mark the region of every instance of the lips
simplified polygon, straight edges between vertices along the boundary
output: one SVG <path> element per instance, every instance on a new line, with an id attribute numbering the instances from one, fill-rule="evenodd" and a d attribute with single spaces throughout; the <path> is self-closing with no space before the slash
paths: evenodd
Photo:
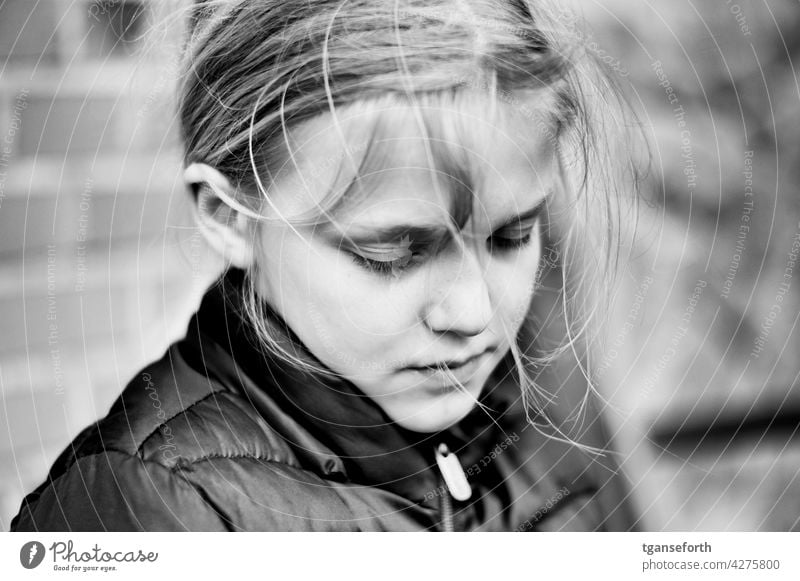
<path id="1" fill-rule="evenodd" d="M 410 366 L 407 369 L 426 378 L 439 380 L 439 382 L 449 383 L 454 378 L 462 383 L 468 381 L 474 374 L 485 359 L 485 356 L 494 350 L 490 348 L 465 359 L 457 360 L 448 360 L 428 365 L 420 366 Z"/>
<path id="2" fill-rule="evenodd" d="M 462 360 L 448 360 L 420 366 L 411 367 L 412 369 L 423 370 L 438 370 L 444 368 L 452 370 L 458 369 L 465 366 L 474 361 L 489 351 L 488 349 Z"/>

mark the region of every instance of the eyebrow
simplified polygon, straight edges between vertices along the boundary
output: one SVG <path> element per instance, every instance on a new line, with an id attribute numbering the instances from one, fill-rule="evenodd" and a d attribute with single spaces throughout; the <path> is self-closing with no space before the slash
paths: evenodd
<path id="1" fill-rule="evenodd" d="M 423 245 L 440 242 L 450 235 L 449 230 L 439 222 L 429 226 L 416 224 L 395 224 L 381 227 L 365 229 L 364 233 L 358 232 L 348 233 L 344 238 L 360 246 L 380 244 L 386 244 L 398 241 L 407 235 L 416 244 Z M 510 216 L 500 225 L 493 229 L 494 231 L 523 222 L 534 219 L 539 216 L 550 196 L 550 191 L 532 207 L 518 214 Z"/>

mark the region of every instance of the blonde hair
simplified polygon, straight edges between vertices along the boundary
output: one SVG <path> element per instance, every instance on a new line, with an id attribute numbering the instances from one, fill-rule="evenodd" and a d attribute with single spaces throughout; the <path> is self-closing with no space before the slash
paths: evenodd
<path id="1" fill-rule="evenodd" d="M 196 3 L 185 47 L 179 110 L 186 165 L 201 161 L 221 171 L 236 187 L 239 209 L 257 217 L 269 201 L 268 190 L 293 160 L 288 133 L 306 121 L 344 107 L 378 100 L 412 109 L 426 136 L 448 133 L 431 110 L 459 108 L 472 94 L 503 106 L 488 109 L 487 119 L 501 123 L 510 110 L 516 121 L 547 138 L 558 155 L 562 187 L 548 208 L 547 236 L 551 261 L 544 260 L 545 271 L 553 266 L 561 272 L 558 306 L 566 331 L 553 345 L 544 345 L 541 322 L 529 309 L 519 336 L 510 341 L 525 408 L 541 414 L 552 396 L 534 382 L 533 373 L 567 352 L 586 362 L 587 399 L 593 387 L 590 352 L 596 326 L 603 318 L 623 244 L 620 220 L 626 215 L 635 217 L 635 170 L 619 136 L 626 126 L 623 102 L 594 57 L 583 49 L 583 34 L 572 15 L 540 0 L 323 0 L 296 2 L 281 0 L 210 0 Z M 246 278 L 246 314 L 266 350 L 311 373 L 332 373 L 302 361 L 276 344 L 265 322 L 265 304 L 256 293 L 257 263 Z M 429 159 L 447 175 L 456 175 L 460 184 L 469 183 L 469 169 L 450 139 L 429 139 Z M 372 139 L 360 157 L 348 150 L 347 161 L 357 170 L 355 180 L 381 161 L 376 139 Z M 316 214 L 300 217 L 302 224 L 328 219 L 350 187 L 328 193 Z M 453 197 L 457 226 L 463 225 L 470 211 L 464 195 Z M 552 422 L 556 437 L 578 444 Z M 571 419 L 577 420 L 585 407 L 581 405 Z M 377 123 L 372 137 L 381 132 Z"/>

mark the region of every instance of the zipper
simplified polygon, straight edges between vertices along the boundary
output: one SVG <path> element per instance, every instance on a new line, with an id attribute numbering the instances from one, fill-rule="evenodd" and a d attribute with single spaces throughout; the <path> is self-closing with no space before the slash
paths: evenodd
<path id="1" fill-rule="evenodd" d="M 441 532 L 454 532 L 452 499 L 463 501 L 469 499 L 472 491 L 460 462 L 455 454 L 451 452 L 445 443 L 440 443 L 435 452 L 435 456 L 441 475 L 439 488 L 441 492 L 439 499 L 439 506 L 441 517 Z"/>
<path id="2" fill-rule="evenodd" d="M 442 532 L 454 532 L 453 516 L 452 511 L 452 500 L 446 485 L 443 483 L 440 487 L 441 491 L 439 503 L 439 506 L 441 518 L 440 528 Z"/>

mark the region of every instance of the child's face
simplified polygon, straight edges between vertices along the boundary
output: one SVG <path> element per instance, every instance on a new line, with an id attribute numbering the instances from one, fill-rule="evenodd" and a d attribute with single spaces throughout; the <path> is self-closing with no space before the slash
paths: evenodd
<path id="1" fill-rule="evenodd" d="M 470 133 L 474 136 L 457 144 L 468 152 L 477 177 L 472 213 L 460 233 L 463 247 L 453 240 L 444 226 L 450 205 L 451 184 L 432 172 L 413 114 L 392 114 L 391 137 L 398 140 L 391 159 L 382 160 L 380 173 L 365 180 L 366 195 L 347 200 L 335 215 L 339 227 L 359 245 L 354 247 L 329 225 L 291 228 L 278 220 L 264 223 L 256 256 L 261 265 L 260 291 L 319 360 L 354 383 L 400 425 L 411 430 L 429 432 L 444 429 L 460 420 L 472 409 L 490 374 L 507 352 L 530 304 L 540 255 L 540 222 L 535 218 L 517 219 L 538 206 L 553 188 L 556 176 L 555 157 L 546 137 L 533 138 L 514 133 L 516 127 L 485 127 Z M 345 130 L 357 160 L 362 157 L 367 123 L 340 114 L 338 129 L 327 115 L 313 120 L 296 133 L 295 155 L 302 179 L 294 171 L 279 182 L 270 199 L 285 217 L 313 208 L 334 183 L 342 185 L 353 175 L 347 162 L 342 164 L 341 130 Z M 467 389 L 455 389 L 443 373 L 412 368 L 477 356 L 473 363 L 452 371 Z M 465 113 L 447 113 L 456 122 L 481 127 L 483 111 L 476 110 L 469 119 Z M 377 229 L 400 228 L 397 238 L 374 240 Z M 353 253 L 380 263 L 372 273 Z M 430 229 L 405 236 L 405 227 Z M 268 205 L 266 215 L 276 215 Z"/>

